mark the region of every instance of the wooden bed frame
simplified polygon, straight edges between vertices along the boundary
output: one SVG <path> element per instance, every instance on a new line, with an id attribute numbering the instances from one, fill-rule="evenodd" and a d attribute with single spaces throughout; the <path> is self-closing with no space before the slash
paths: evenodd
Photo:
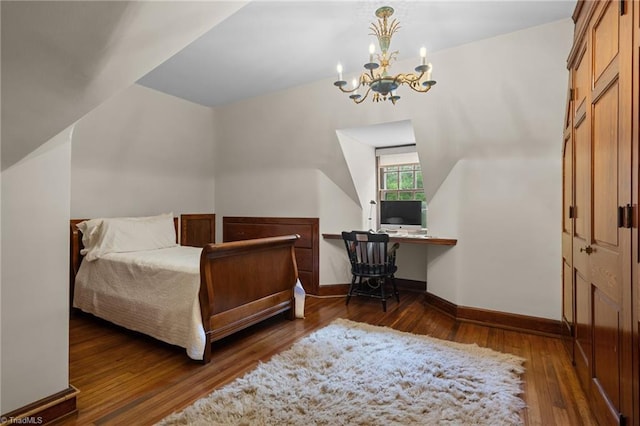
<path id="1" fill-rule="evenodd" d="M 199 295 L 202 320 L 207 340 L 203 360 L 207 364 L 211 357 L 211 343 L 277 314 L 288 311 L 287 318 L 294 319 L 294 306 L 293 291 L 298 275 L 294 247 L 299 235 L 287 235 L 287 236 L 264 238 L 217 244 L 210 243 L 204 245 L 200 260 L 200 286 Z M 72 299 L 75 282 L 75 277 L 82 261 L 82 236 L 76 225 L 82 219 L 71 219 L 70 224 L 71 251 L 70 280 L 70 291 Z M 212 228 L 202 226 L 209 232 L 215 228 L 215 215 L 184 215 L 182 229 L 188 229 L 188 220 L 210 220 Z M 177 229 L 177 218 L 174 222 Z"/>

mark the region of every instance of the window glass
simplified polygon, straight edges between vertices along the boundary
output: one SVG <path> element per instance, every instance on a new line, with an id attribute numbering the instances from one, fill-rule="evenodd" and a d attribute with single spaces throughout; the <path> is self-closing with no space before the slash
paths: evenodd
<path id="1" fill-rule="evenodd" d="M 418 200 L 423 202 L 423 226 L 426 226 L 426 215 L 427 209 L 422 170 L 416 152 L 412 153 L 399 155 L 383 155 L 379 156 L 379 163 L 378 174 L 379 178 L 378 197 L 379 200 Z"/>
<path id="2" fill-rule="evenodd" d="M 400 185 L 399 189 L 412 189 L 416 188 L 415 181 L 415 175 L 413 171 L 409 172 L 401 172 L 400 175 Z"/>
<path id="3" fill-rule="evenodd" d="M 382 199 L 387 200 L 398 200 L 398 192 L 394 191 L 395 192 L 385 192 L 384 195 Z"/>
<path id="4" fill-rule="evenodd" d="M 398 189 L 398 173 L 396 172 L 392 172 L 388 173 L 384 173 L 384 180 L 385 184 L 383 189 L 387 189 L 396 190 Z"/>

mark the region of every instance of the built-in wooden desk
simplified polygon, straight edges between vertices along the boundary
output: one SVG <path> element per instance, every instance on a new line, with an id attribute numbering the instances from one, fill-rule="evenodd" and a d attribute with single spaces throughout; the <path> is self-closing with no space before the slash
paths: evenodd
<path id="1" fill-rule="evenodd" d="M 457 244 L 457 239 L 442 238 L 427 236 L 413 236 L 399 235 L 389 234 L 390 238 L 389 237 L 390 242 L 407 243 L 411 244 L 434 245 L 438 245 L 453 246 Z M 342 240 L 342 235 L 340 234 L 323 233 L 322 235 L 324 239 L 331 239 Z"/>

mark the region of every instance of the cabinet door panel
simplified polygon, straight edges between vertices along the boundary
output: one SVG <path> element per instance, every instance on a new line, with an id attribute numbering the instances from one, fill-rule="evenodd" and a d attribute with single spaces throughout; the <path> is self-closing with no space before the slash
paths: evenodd
<path id="1" fill-rule="evenodd" d="M 617 207 L 618 205 L 618 157 L 619 153 L 618 144 L 618 87 L 617 82 L 607 90 L 596 102 L 593 107 L 593 240 L 599 244 L 614 248 L 618 246 Z"/>
<path id="2" fill-rule="evenodd" d="M 574 105 L 574 112 L 577 112 L 585 102 L 588 92 L 591 90 L 590 77 L 589 73 L 590 69 L 589 59 L 590 55 L 586 54 L 586 49 L 584 49 L 575 68 Z M 574 123 L 578 120 L 574 119 Z"/>
<path id="3" fill-rule="evenodd" d="M 573 304 L 574 297 L 573 294 L 572 271 L 572 267 L 565 262 L 563 264 L 563 318 L 568 324 L 573 325 L 573 313 L 574 309 Z"/>
<path id="4" fill-rule="evenodd" d="M 576 348 L 575 359 L 578 375 L 584 387 L 588 388 L 591 376 L 592 340 L 591 315 L 591 286 L 580 273 L 576 270 L 575 279 L 575 336 Z"/>
<path id="5" fill-rule="evenodd" d="M 590 195 L 591 149 L 587 119 L 580 121 L 575 130 L 574 146 L 575 152 L 574 185 L 575 183 L 575 209 L 574 236 L 582 240 L 583 247 L 586 243 L 588 238 L 589 224 Z"/>
<path id="6" fill-rule="evenodd" d="M 594 288 L 593 301 L 594 339 L 594 379 L 597 384 L 607 396 L 612 406 L 616 408 L 620 406 L 620 362 L 619 353 L 620 341 L 619 337 L 620 317 L 619 305 L 609 299 L 601 292 Z"/>
<path id="7" fill-rule="evenodd" d="M 573 183 L 572 185 L 573 169 L 572 165 L 573 159 L 573 145 L 570 137 L 565 141 L 563 155 L 563 232 L 571 235 L 572 231 L 572 219 L 570 216 L 570 209 L 573 204 Z"/>
<path id="8" fill-rule="evenodd" d="M 594 67 L 594 81 L 598 79 L 616 56 L 619 49 L 618 12 L 619 14 L 617 2 L 608 2 L 605 7 L 604 11 L 594 26 L 593 33 Z"/>

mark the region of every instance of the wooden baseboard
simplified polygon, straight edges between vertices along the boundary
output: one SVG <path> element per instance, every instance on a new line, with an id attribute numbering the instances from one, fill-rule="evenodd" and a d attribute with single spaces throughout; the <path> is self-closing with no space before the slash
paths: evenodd
<path id="1" fill-rule="evenodd" d="M 349 284 L 337 284 L 333 285 L 329 285 L 319 286 L 318 296 L 342 296 L 342 295 L 346 296 L 347 292 L 348 292 Z"/>
<path id="2" fill-rule="evenodd" d="M 396 278 L 396 284 L 399 291 L 424 292 L 426 288 L 426 284 L 424 281 L 410 280 L 408 279 Z M 341 295 L 346 296 L 349 288 L 349 284 L 337 284 L 333 285 L 328 285 L 320 286 L 319 289 L 318 296 L 337 296 Z"/>
<path id="3" fill-rule="evenodd" d="M 399 292 L 408 291 L 425 293 L 427 303 L 458 321 L 471 322 L 482 325 L 559 338 L 563 336 L 563 329 L 561 321 L 523 315 L 462 306 L 457 305 L 440 297 L 426 291 L 426 283 L 421 281 L 397 278 L 396 282 Z M 350 284 L 336 284 L 336 285 L 319 286 L 319 296 L 329 296 L 346 295 Z"/>
<path id="4" fill-rule="evenodd" d="M 414 292 L 423 293 L 426 291 L 426 282 L 424 281 L 412 280 L 410 279 L 396 278 L 396 284 L 399 291 L 401 290 Z"/>
<path id="5" fill-rule="evenodd" d="M 561 321 L 523 315 L 462 306 L 457 305 L 430 293 L 426 292 L 426 302 L 450 316 L 460 321 L 477 323 L 483 325 L 523 332 L 543 335 L 553 337 L 562 338 L 562 325 Z"/>
<path id="6" fill-rule="evenodd" d="M 47 424 L 77 412 L 76 400 L 79 390 L 71 385 L 67 389 L 18 409 L 2 415 L 0 426 L 19 424 L 35 424 L 42 425 Z"/>
<path id="7" fill-rule="evenodd" d="M 454 304 L 446 300 L 428 292 L 425 292 L 426 300 L 427 303 L 432 306 L 453 318 L 458 319 L 457 305 Z"/>

